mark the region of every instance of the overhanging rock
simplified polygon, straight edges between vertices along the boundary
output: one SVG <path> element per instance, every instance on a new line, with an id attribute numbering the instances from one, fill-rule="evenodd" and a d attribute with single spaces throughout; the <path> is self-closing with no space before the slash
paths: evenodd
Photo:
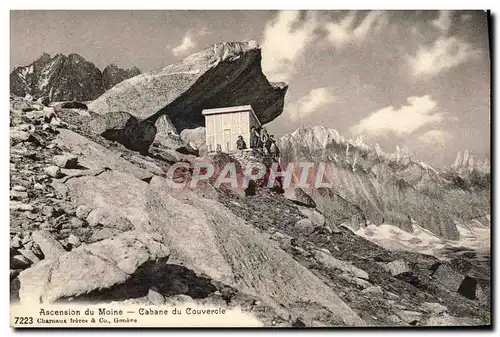
<path id="1" fill-rule="evenodd" d="M 270 83 L 262 72 L 261 65 L 261 49 L 255 41 L 247 42 L 224 42 L 216 44 L 198 53 L 188 56 L 176 64 L 136 76 L 115 86 L 89 104 L 89 109 L 100 114 L 112 111 L 127 111 L 141 119 L 147 118 L 154 122 L 160 115 L 167 114 L 179 132 L 186 128 L 194 128 L 204 125 L 204 116 L 200 113 L 203 109 L 242 105 L 251 105 L 262 125 L 272 121 L 282 113 L 284 100 L 288 85 L 284 83 Z"/>

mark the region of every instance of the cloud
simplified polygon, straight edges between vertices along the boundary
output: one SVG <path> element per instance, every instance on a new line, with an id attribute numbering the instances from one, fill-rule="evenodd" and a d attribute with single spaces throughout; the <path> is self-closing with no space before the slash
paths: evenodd
<path id="1" fill-rule="evenodd" d="M 336 98 L 332 92 L 331 88 L 327 87 L 319 87 L 311 90 L 308 94 L 301 97 L 293 103 L 289 103 L 285 108 L 291 120 L 296 121 L 307 117 L 317 110 L 331 103 L 336 101 Z"/>
<path id="2" fill-rule="evenodd" d="M 167 45 L 167 48 L 169 48 L 174 56 L 184 55 L 193 50 L 197 45 L 196 41 L 195 41 L 197 37 L 203 36 L 212 33 L 205 28 L 200 29 L 202 30 L 197 31 L 189 30 L 184 36 L 180 44 L 176 46 Z"/>
<path id="3" fill-rule="evenodd" d="M 433 100 L 429 94 L 421 97 L 407 97 L 408 105 L 404 105 L 397 109 L 392 106 L 385 107 L 372 113 L 367 117 L 363 119 L 357 124 L 350 129 L 353 134 L 365 134 L 373 136 L 387 135 L 391 133 L 400 136 L 409 135 L 424 126 L 441 122 L 444 118 L 445 114 L 437 111 L 437 102 Z"/>
<path id="4" fill-rule="evenodd" d="M 208 30 L 208 29 L 204 27 L 205 28 L 203 28 L 197 32 L 198 37 L 199 36 L 203 36 L 212 34 L 212 32 Z"/>
<path id="5" fill-rule="evenodd" d="M 445 131 L 439 130 L 430 130 L 423 134 L 419 137 L 419 140 L 429 146 L 437 146 L 442 147 L 445 143 L 453 138 L 453 136 L 449 133 Z"/>
<path id="6" fill-rule="evenodd" d="M 431 23 L 438 29 L 444 33 L 448 32 L 451 26 L 452 22 L 451 18 L 452 18 L 453 11 L 449 10 L 441 10 L 437 19 L 433 20 Z"/>
<path id="7" fill-rule="evenodd" d="M 364 41 L 372 33 L 378 32 L 383 28 L 387 26 L 388 22 L 387 14 L 382 11 L 370 11 L 356 27 L 355 24 L 357 13 L 355 12 L 351 12 L 341 19 L 335 22 L 331 22 L 325 23 L 324 27 L 327 32 L 327 39 L 338 49 L 342 48 L 349 43 L 358 43 Z"/>
<path id="8" fill-rule="evenodd" d="M 307 45 L 315 39 L 315 30 L 318 25 L 315 12 L 307 12 L 303 18 L 299 11 L 280 11 L 276 17 L 265 25 L 263 41 L 261 42 L 262 52 L 262 67 L 267 76 L 274 81 L 286 81 L 291 77 L 295 69 L 295 64 L 303 53 Z"/>
<path id="9" fill-rule="evenodd" d="M 468 43 L 452 36 L 453 37 L 440 37 L 430 46 L 420 46 L 415 56 L 408 57 L 408 61 L 413 75 L 418 76 L 434 76 L 443 71 L 448 70 L 478 57 L 481 53 L 481 49 L 476 49 Z"/>
<path id="10" fill-rule="evenodd" d="M 184 54 L 193 49 L 196 47 L 196 43 L 195 43 L 190 35 L 185 35 L 181 43 L 171 49 L 173 55 L 178 56 Z"/>
<path id="11" fill-rule="evenodd" d="M 339 21 L 335 22 L 326 23 L 324 28 L 328 31 L 327 39 L 335 46 L 339 48 L 348 43 L 353 37 L 352 26 L 356 15 L 353 11 Z"/>
<path id="12" fill-rule="evenodd" d="M 275 18 L 267 23 L 264 30 L 264 36 L 261 43 L 262 49 L 262 67 L 267 76 L 274 81 L 287 81 L 295 72 L 296 64 L 309 45 L 317 39 L 320 31 L 327 31 L 326 39 L 336 47 L 340 48 L 350 43 L 364 41 L 373 33 L 378 32 L 388 24 L 388 15 L 383 11 L 371 11 L 356 25 L 357 12 L 353 11 L 338 21 L 325 21 L 325 18 L 315 12 L 285 11 L 280 11 Z"/>

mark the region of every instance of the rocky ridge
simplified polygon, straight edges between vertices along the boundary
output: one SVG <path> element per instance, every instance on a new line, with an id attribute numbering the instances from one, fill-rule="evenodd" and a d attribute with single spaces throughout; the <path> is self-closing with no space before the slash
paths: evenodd
<path id="1" fill-rule="evenodd" d="M 490 173 L 490 169 L 491 169 L 489 160 L 487 158 L 483 161 L 475 159 L 469 152 L 468 150 L 461 151 L 463 152 L 458 152 L 456 158 L 454 162 L 451 166 L 451 169 L 453 169 L 460 173 L 466 171 L 471 172 L 476 170 L 482 173 Z"/>
<path id="2" fill-rule="evenodd" d="M 137 68 L 127 69 L 121 69 L 112 64 L 104 68 L 102 72 L 91 62 L 85 60 L 82 56 L 73 53 L 66 56 L 62 54 L 57 54 L 52 57 L 45 52 L 42 56 L 27 66 L 18 67 L 11 72 L 10 77 L 10 92 L 15 95 L 23 97 L 28 95 L 36 99 L 46 97 L 49 102 L 67 101 L 71 100 L 84 101 L 93 100 L 110 88 L 126 79 L 133 77 L 141 73 Z"/>
<path id="3" fill-rule="evenodd" d="M 123 69 L 114 64 L 110 64 L 102 70 L 102 82 L 104 91 L 108 90 L 117 84 L 122 82 L 127 79 L 134 77 L 140 74 L 140 70 L 136 67 L 129 69 Z"/>
<path id="4" fill-rule="evenodd" d="M 411 231 L 413 222 L 441 237 L 454 240 L 460 239 L 456 225 L 470 222 L 490 214 L 490 172 L 473 170 L 478 174 L 466 176 L 453 169 L 439 170 L 422 162 L 416 161 L 400 150 L 393 154 L 383 153 L 378 146 L 370 147 L 359 138 L 355 141 L 343 139 L 337 131 L 321 127 L 301 128 L 279 140 L 282 165 L 303 160 L 327 163 L 325 180 L 333 184 L 333 188 L 310 191 L 312 197 L 335 224 L 347 223 L 355 229 L 369 223 L 377 225 L 385 223 L 394 225 L 402 229 Z"/>

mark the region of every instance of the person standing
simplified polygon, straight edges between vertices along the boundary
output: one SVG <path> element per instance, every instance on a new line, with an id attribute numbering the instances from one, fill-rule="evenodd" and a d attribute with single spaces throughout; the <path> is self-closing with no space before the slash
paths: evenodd
<path id="1" fill-rule="evenodd" d="M 276 141 L 273 134 L 272 136 L 271 134 L 270 139 L 271 144 L 270 148 L 270 152 L 272 156 L 274 159 L 278 159 L 279 155 L 279 149 L 276 143 Z"/>
<path id="2" fill-rule="evenodd" d="M 260 138 L 262 146 L 262 149 L 265 155 L 269 155 L 270 151 L 270 145 L 271 145 L 268 133 L 267 132 L 266 128 L 262 128 L 261 131 Z"/>
<path id="3" fill-rule="evenodd" d="M 240 135 L 239 134 L 238 139 L 236 143 L 238 151 L 239 150 L 245 150 L 247 147 L 245 142 L 242 136 Z"/>
<path id="4" fill-rule="evenodd" d="M 250 145 L 251 149 L 257 149 L 258 147 L 259 139 L 259 135 L 257 132 L 255 127 L 253 126 L 251 127 L 250 138 Z"/>

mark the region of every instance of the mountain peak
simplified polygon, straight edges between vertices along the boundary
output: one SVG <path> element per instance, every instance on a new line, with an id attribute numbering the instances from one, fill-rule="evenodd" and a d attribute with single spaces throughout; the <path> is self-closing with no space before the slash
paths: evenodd
<path id="1" fill-rule="evenodd" d="M 34 63 L 43 63 L 47 62 L 51 59 L 52 59 L 51 55 L 48 53 L 44 52 L 39 58 L 34 61 Z"/>
<path id="2" fill-rule="evenodd" d="M 108 69 L 117 69 L 119 68 L 116 64 L 112 63 L 108 64 L 103 70 Z"/>
<path id="3" fill-rule="evenodd" d="M 349 158 L 358 154 L 398 165 L 405 166 L 409 165 L 413 162 L 408 153 L 396 145 L 396 149 L 395 153 L 385 153 L 378 144 L 371 146 L 365 143 L 363 137 L 359 136 L 355 139 L 347 139 L 341 135 L 336 129 L 330 129 L 323 126 L 313 126 L 309 127 L 300 127 L 290 134 L 283 136 L 280 140 L 281 143 L 296 143 L 305 148 L 309 148 L 312 153 L 320 153 L 324 156 L 335 157 L 330 155 L 330 148 L 337 155 L 341 155 Z M 430 167 L 428 164 L 423 166 Z"/>
<path id="4" fill-rule="evenodd" d="M 70 59 L 74 59 L 81 60 L 86 62 L 87 60 L 79 54 L 77 53 L 70 53 L 67 58 Z"/>
<path id="5" fill-rule="evenodd" d="M 99 96 L 105 91 L 121 81 L 140 74 L 140 71 L 135 67 L 131 69 L 121 69 L 117 66 L 113 64 L 106 67 L 102 73 L 92 62 L 88 61 L 78 53 L 71 53 L 67 56 L 61 53 L 57 53 L 53 57 L 48 53 L 44 52 L 41 56 L 29 65 L 15 68 L 10 76 L 10 90 L 12 94 L 23 97 L 28 94 L 36 98 L 47 96 L 52 101 L 79 100 L 84 101 L 93 100 Z"/>
<path id="6" fill-rule="evenodd" d="M 105 67 L 102 73 L 103 79 L 103 89 L 107 90 L 119 83 L 127 79 L 138 75 L 141 73 L 138 68 L 134 66 L 133 68 L 129 69 L 123 69 L 119 68 L 116 64 L 112 63 Z"/>
<path id="7" fill-rule="evenodd" d="M 451 168 L 459 173 L 464 173 L 468 172 L 469 173 L 475 170 L 481 172 L 486 173 L 490 172 L 490 163 L 487 157 L 482 161 L 476 159 L 468 150 L 465 150 L 457 152 L 456 158 L 454 162 L 451 166 Z"/>

